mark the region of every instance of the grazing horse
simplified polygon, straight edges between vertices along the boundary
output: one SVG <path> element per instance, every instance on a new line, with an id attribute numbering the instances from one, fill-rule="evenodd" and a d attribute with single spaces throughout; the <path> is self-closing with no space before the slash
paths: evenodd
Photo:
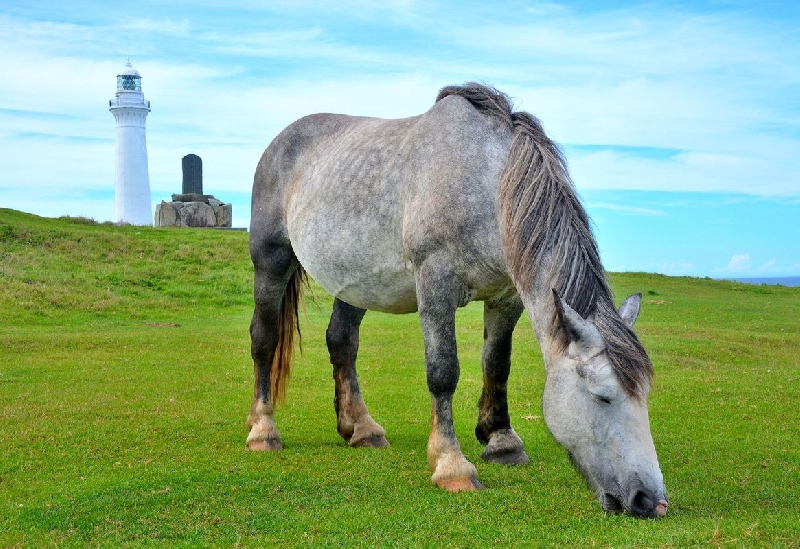
<path id="1" fill-rule="evenodd" d="M 426 450 L 434 484 L 449 491 L 480 489 L 476 468 L 463 455 L 453 427 L 452 400 L 460 374 L 454 326 L 456 309 L 476 299 L 484 303 L 483 386 L 475 435 L 486 446 L 481 458 L 501 464 L 528 464 L 522 441 L 511 427 L 507 399 L 512 333 L 523 311 L 528 315 L 542 351 L 547 372 L 542 407 L 546 424 L 598 497 L 604 510 L 646 517 L 664 516 L 668 502 L 649 426 L 647 400 L 653 368 L 631 327 L 639 312 L 641 294 L 633 295 L 616 310 L 586 213 L 577 198 L 561 151 L 545 134 L 538 120 L 526 112 L 513 112 L 509 97 L 487 86 L 473 83 L 442 88 L 432 108 L 422 115 L 393 120 L 330 114 L 312 114 L 291 124 L 272 141 L 258 163 L 253 185 L 250 250 L 255 270 L 255 309 L 250 329 L 255 370 L 254 398 L 248 420 L 250 450 L 280 450 L 283 445 L 274 421 L 274 405 L 283 398 L 298 325 L 297 310 L 307 272 L 336 299 L 326 336 L 333 372 L 338 433 L 352 446 L 387 447 L 384 429 L 372 419 L 362 397 L 355 368 L 360 324 L 367 309 L 393 313 L 419 312 L 425 351 L 427 382 L 432 401 L 432 428 Z"/>

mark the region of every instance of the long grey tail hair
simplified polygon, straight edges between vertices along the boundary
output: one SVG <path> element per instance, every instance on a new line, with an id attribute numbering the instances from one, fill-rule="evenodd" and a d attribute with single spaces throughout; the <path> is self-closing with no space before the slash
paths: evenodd
<path id="1" fill-rule="evenodd" d="M 299 309 L 303 302 L 304 294 L 303 290 L 308 284 L 307 273 L 299 264 L 287 284 L 280 308 L 278 320 L 278 343 L 271 366 L 270 375 L 270 390 L 272 401 L 276 406 L 284 401 L 289 380 L 295 352 L 295 335 L 299 346 L 302 350 L 302 337 L 299 319 Z"/>

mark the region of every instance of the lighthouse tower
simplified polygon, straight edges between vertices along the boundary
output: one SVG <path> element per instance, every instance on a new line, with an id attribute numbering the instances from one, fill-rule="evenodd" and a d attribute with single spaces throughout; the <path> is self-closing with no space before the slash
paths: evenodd
<path id="1" fill-rule="evenodd" d="M 152 225 L 153 221 L 151 206 L 151 200 L 145 130 L 145 121 L 150 109 L 150 102 L 145 99 L 142 91 L 140 73 L 128 62 L 117 76 L 117 89 L 115 98 L 109 101 L 109 109 L 116 119 L 116 168 L 115 191 L 115 221 L 129 223 L 133 225 Z"/>

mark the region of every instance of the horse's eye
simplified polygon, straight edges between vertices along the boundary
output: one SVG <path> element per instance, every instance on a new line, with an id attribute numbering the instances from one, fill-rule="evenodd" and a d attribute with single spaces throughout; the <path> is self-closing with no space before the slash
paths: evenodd
<path id="1" fill-rule="evenodd" d="M 592 394 L 593 398 L 597 403 L 607 405 L 611 404 L 611 400 L 609 397 Z"/>

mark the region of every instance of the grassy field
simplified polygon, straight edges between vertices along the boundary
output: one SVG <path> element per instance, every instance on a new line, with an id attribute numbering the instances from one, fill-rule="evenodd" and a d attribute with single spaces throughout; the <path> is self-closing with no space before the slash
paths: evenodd
<path id="1" fill-rule="evenodd" d="M 246 233 L 205 230 L 174 230 L 98 225 L 79 219 L 47 219 L 0 209 L 0 547 L 306 547 L 310 546 L 443 547 L 799 547 L 800 533 L 800 288 L 752 286 L 729 282 L 628 273 L 610 277 L 618 299 L 638 290 L 644 293 L 644 309 L 636 327 L 655 364 L 658 376 L 650 398 L 651 426 L 670 497 L 670 512 L 663 520 L 639 520 L 623 515 L 606 515 L 548 433 L 541 418 L 542 361 L 527 319 L 516 330 L 510 401 L 512 420 L 531 458 L 531 466 L 507 468 L 478 461 L 482 449 L 472 435 L 480 387 L 481 306 L 474 304 L 458 312 L 462 375 L 455 401 L 456 426 L 466 456 L 475 462 L 487 491 L 447 494 L 430 485 L 425 455 L 430 409 L 417 316 L 368 315 L 363 323 L 360 362 L 362 387 L 373 417 L 386 428 L 391 447 L 382 451 L 349 449 L 336 434 L 331 375 L 323 338 L 332 300 L 318 290 L 304 320 L 304 351 L 295 368 L 286 403 L 276 414 L 286 450 L 270 454 L 246 452 L 244 425 L 253 387 L 248 329 L 252 298 Z"/>

